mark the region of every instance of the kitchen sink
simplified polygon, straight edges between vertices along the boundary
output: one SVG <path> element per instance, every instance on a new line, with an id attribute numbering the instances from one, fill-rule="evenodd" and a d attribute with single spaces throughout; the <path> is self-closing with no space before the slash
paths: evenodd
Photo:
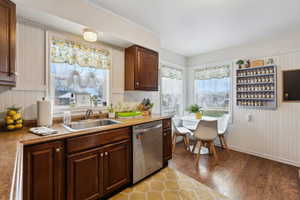
<path id="1" fill-rule="evenodd" d="M 120 122 L 115 120 L 107 119 L 98 119 L 96 120 L 83 120 L 75 122 L 71 122 L 70 124 L 66 125 L 64 124 L 63 126 L 70 131 L 74 131 L 85 130 L 100 127 L 112 125 L 122 123 Z"/>

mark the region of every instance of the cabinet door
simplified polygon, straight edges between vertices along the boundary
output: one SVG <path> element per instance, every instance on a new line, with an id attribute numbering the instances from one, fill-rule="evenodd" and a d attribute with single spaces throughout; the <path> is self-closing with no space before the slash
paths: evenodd
<path id="1" fill-rule="evenodd" d="M 171 159 L 172 157 L 172 133 L 171 129 L 166 129 L 168 130 L 164 130 L 163 135 L 163 160 L 166 161 Z"/>
<path id="2" fill-rule="evenodd" d="M 124 185 L 125 185 L 131 181 L 131 170 L 130 170 L 132 166 L 131 161 L 131 145 L 130 141 L 126 141 L 121 143 L 115 144 L 111 146 L 104 149 L 104 193 L 108 193 Z"/>
<path id="3" fill-rule="evenodd" d="M 155 52 L 146 49 L 140 48 L 138 48 L 137 53 L 137 62 L 135 70 L 135 89 L 146 90 L 157 91 L 158 89 L 158 54 Z"/>
<path id="4" fill-rule="evenodd" d="M 63 200 L 65 195 L 64 194 L 64 169 L 65 171 L 64 149 L 63 142 L 59 141 L 55 142 L 30 146 L 24 148 L 24 187 L 23 194 L 25 200 Z"/>
<path id="5" fill-rule="evenodd" d="M 68 190 L 67 194 L 68 196 L 67 200 L 89 200 L 98 199 L 102 196 L 103 174 L 103 153 L 97 149 L 92 151 L 88 151 L 72 155 L 68 157 L 68 168 L 67 166 L 68 174 Z"/>
<path id="6" fill-rule="evenodd" d="M 16 8 L 14 3 L 8 0 L 0 0 L 0 45 L 0 85 L 7 85 L 14 86 L 15 84 L 15 51 L 16 29 Z"/>

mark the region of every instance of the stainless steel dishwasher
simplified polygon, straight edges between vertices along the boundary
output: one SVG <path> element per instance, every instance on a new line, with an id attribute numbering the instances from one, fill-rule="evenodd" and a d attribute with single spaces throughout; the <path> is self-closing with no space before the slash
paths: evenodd
<path id="1" fill-rule="evenodd" d="M 162 141 L 163 137 L 162 134 L 162 121 L 156 121 L 154 122 L 146 123 L 141 125 L 137 125 L 133 127 L 133 183 L 135 183 L 154 172 L 162 168 L 163 164 L 162 159 L 163 161 L 163 149 L 162 151 L 163 146 Z"/>

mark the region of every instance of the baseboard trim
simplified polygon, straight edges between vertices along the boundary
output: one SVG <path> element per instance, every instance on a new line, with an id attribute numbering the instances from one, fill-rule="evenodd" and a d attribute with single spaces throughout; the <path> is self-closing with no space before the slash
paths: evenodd
<path id="1" fill-rule="evenodd" d="M 290 165 L 298 167 L 300 167 L 300 163 L 298 162 L 297 162 L 282 158 L 273 156 L 272 155 L 264 154 L 257 152 L 245 149 L 231 145 L 228 145 L 230 150 L 231 148 L 232 150 L 248 154 L 264 158 L 275 161 Z M 300 170 L 299 168 L 299 172 L 300 174 Z"/>

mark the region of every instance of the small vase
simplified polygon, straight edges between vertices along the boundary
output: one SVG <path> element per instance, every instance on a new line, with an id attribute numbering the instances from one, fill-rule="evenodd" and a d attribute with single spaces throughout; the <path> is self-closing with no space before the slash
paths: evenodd
<path id="1" fill-rule="evenodd" d="M 108 116 L 110 119 L 114 119 L 116 115 L 115 116 L 115 112 L 110 112 L 109 111 Z"/>
<path id="2" fill-rule="evenodd" d="M 197 112 L 196 114 L 195 112 L 195 118 L 197 119 L 201 119 L 202 117 L 202 113 L 201 112 Z"/>

